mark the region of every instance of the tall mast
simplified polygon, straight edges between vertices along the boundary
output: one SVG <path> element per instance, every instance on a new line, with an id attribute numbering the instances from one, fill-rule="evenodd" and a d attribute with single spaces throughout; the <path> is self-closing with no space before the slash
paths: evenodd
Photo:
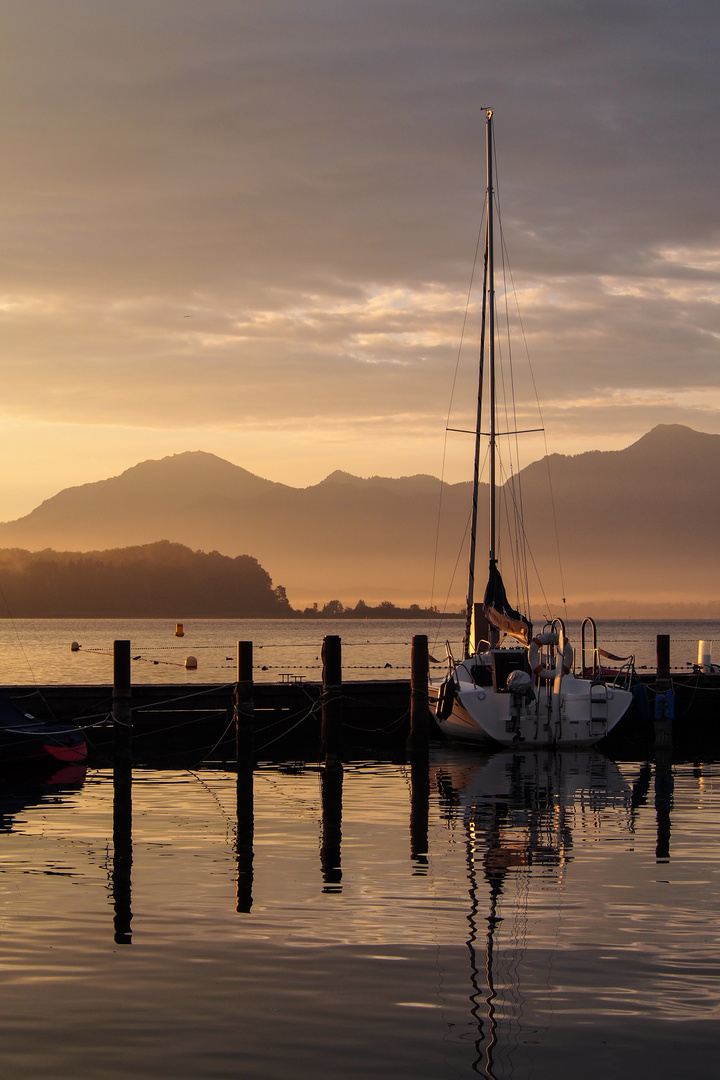
<path id="1" fill-rule="evenodd" d="M 487 248 L 488 274 L 487 296 L 488 312 L 489 411 L 490 504 L 489 513 L 489 577 L 493 574 L 497 561 L 497 537 L 496 448 L 495 326 L 494 236 L 493 140 L 492 119 L 492 109 L 488 109 L 486 126 L 487 146 Z M 499 638 L 498 630 L 491 626 L 489 635 L 490 647 L 497 645 Z"/>
<path id="2" fill-rule="evenodd" d="M 490 509 L 489 565 L 491 570 L 497 560 L 496 553 L 496 411 L 495 388 L 495 309 L 493 212 L 494 208 L 493 161 L 492 109 L 488 109 L 486 126 L 487 144 L 487 245 L 488 279 L 487 293 L 488 309 L 489 398 Z"/>
<path id="3" fill-rule="evenodd" d="M 489 317 L 490 336 L 489 347 L 490 369 L 490 422 L 491 442 L 490 446 L 491 472 L 490 476 L 491 492 L 490 518 L 491 524 L 490 558 L 492 566 L 495 545 L 495 422 L 494 387 L 494 279 L 492 201 L 492 109 L 486 109 L 486 148 L 487 170 L 486 197 L 486 224 L 479 361 L 473 485 L 473 497 L 470 528 L 470 541 L 468 587 L 466 603 L 466 623 L 464 641 L 464 659 L 469 658 L 474 594 L 480 456 L 482 403 L 487 311 L 490 298 Z"/>

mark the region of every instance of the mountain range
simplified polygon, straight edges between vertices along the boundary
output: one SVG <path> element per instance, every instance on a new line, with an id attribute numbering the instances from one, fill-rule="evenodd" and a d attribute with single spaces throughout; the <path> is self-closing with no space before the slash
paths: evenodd
<path id="1" fill-rule="evenodd" d="M 39 550 L 94 551 L 170 540 L 198 550 L 253 556 L 269 572 L 275 585 L 283 585 L 294 608 L 337 599 L 344 603 L 390 601 L 459 608 L 463 600 L 471 483 L 446 484 L 431 476 L 361 478 L 337 471 L 316 485 L 300 489 L 261 478 L 214 455 L 195 451 L 141 463 L 113 478 L 65 489 L 19 520 L 0 523 L 0 547 Z M 565 595 L 573 614 L 585 614 L 583 605 L 599 604 L 626 618 L 648 604 L 666 612 L 715 614 L 720 610 L 720 575 L 717 538 L 720 521 L 720 435 L 704 434 L 679 425 L 661 425 L 621 451 L 593 451 L 575 456 L 553 455 L 528 466 L 503 486 L 507 507 L 514 491 L 522 490 L 525 532 L 530 544 L 531 566 L 540 568 L 542 590 L 531 568 L 531 588 L 540 607 L 556 610 Z M 487 492 L 480 491 L 479 564 L 483 563 Z M 509 562 L 512 551 L 500 553 Z"/>

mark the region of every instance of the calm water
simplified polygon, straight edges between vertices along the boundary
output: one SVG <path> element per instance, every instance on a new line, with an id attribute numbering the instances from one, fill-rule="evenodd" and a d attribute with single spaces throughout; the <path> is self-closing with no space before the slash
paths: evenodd
<path id="1" fill-rule="evenodd" d="M 138 683 L 224 683 L 234 681 L 236 641 L 253 640 L 256 681 L 277 681 L 282 673 L 292 673 L 311 680 L 321 678 L 320 645 L 325 634 L 338 634 L 342 637 L 344 678 L 348 680 L 409 677 L 410 645 L 414 634 L 428 634 L 432 655 L 440 662 L 433 668 L 443 671 L 446 638 L 458 654 L 465 623 L 458 619 L 437 624 L 414 621 L 373 621 L 197 620 L 184 622 L 184 638 L 175 637 L 175 622 L 156 620 L 0 620 L 0 684 L 112 684 L 112 648 L 114 639 L 130 639 L 134 655 L 132 679 Z M 720 622 L 609 622 L 599 623 L 599 645 L 619 655 L 635 654 L 637 665 L 654 668 L 656 634 L 670 633 L 673 668 L 686 669 L 697 659 L 699 639 L 717 642 L 715 660 L 720 662 Z M 570 623 L 568 629 L 573 645 L 580 647 L 579 625 Z M 185 658 L 191 654 L 198 660 L 197 670 L 185 670 Z M 78 652 L 71 652 L 72 641 L 82 646 Z"/>
<path id="2" fill-rule="evenodd" d="M 111 772 L 75 773 L 51 783 L 4 781 L 0 833 L 0 1075 L 14 1078 L 63 1077 L 124 1078 L 336 1077 L 503 1078 L 716 1076 L 720 1041 L 720 968 L 717 913 L 720 896 L 720 765 L 615 764 L 598 754 L 436 752 L 428 768 L 372 763 L 347 764 L 341 777 L 312 766 L 259 766 L 251 790 L 242 784 L 239 819 L 236 776 L 223 771 L 171 772 L 136 770 L 133 783 L 132 870 L 120 860 L 130 838 L 118 829 L 113 847 L 113 780 Z"/>

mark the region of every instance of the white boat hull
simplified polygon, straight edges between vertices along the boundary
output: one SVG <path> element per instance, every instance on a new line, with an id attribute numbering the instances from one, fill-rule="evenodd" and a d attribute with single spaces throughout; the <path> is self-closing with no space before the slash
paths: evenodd
<path id="1" fill-rule="evenodd" d="M 456 686 L 451 714 L 443 719 L 436 715 L 438 726 L 447 738 L 461 742 L 511 747 L 580 747 L 593 745 L 609 734 L 625 714 L 633 700 L 633 694 L 629 691 L 577 678 L 570 674 L 535 687 L 535 701 L 522 703 L 511 693 L 478 686 L 460 679 Z M 441 683 L 430 683 L 430 706 L 436 710 Z"/>

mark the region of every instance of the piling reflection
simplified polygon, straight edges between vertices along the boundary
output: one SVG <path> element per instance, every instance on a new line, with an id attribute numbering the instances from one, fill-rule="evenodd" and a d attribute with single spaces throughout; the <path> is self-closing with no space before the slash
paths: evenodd
<path id="1" fill-rule="evenodd" d="M 236 909 L 238 913 L 250 913 L 253 904 L 254 856 L 254 774 L 252 758 L 248 755 L 238 759 L 237 778 L 237 824 L 236 857 L 237 872 Z"/>
<path id="2" fill-rule="evenodd" d="M 410 767 L 411 771 L 411 803 L 410 826 L 411 856 L 413 867 L 413 874 L 417 876 L 426 876 L 428 872 L 428 841 L 430 784 L 428 755 L 421 753 L 411 755 Z"/>
<path id="3" fill-rule="evenodd" d="M 655 802 L 657 829 L 656 858 L 658 862 L 669 862 L 670 854 L 671 814 L 673 804 L 674 784 L 671 761 L 669 755 L 664 755 L 656 759 L 655 770 Z"/>
<path id="4" fill-rule="evenodd" d="M 112 891 L 114 914 L 114 941 L 118 944 L 128 945 L 132 943 L 131 927 L 132 915 L 132 866 L 133 858 L 132 835 L 132 768 L 126 761 L 116 762 L 113 771 L 113 842 Z"/>
<path id="5" fill-rule="evenodd" d="M 339 760 L 329 759 L 321 773 L 322 825 L 320 852 L 324 893 L 340 893 L 342 889 L 341 851 L 342 829 L 342 801 L 343 769 Z"/>
<path id="6" fill-rule="evenodd" d="M 524 1007 L 522 980 L 533 887 L 546 890 L 549 883 L 559 889 L 572 857 L 573 829 L 584 829 L 597 822 L 599 813 L 613 806 L 621 809 L 629 832 L 633 793 L 615 764 L 597 752 L 504 751 L 487 758 L 456 757 L 437 764 L 435 774 L 442 812 L 449 821 L 462 827 L 465 841 L 469 899 L 467 944 L 470 961 L 470 1009 L 476 1033 L 473 1071 L 491 1080 L 513 1074 L 512 1055 L 521 1042 Z M 504 920 L 509 929 L 501 933 Z"/>

